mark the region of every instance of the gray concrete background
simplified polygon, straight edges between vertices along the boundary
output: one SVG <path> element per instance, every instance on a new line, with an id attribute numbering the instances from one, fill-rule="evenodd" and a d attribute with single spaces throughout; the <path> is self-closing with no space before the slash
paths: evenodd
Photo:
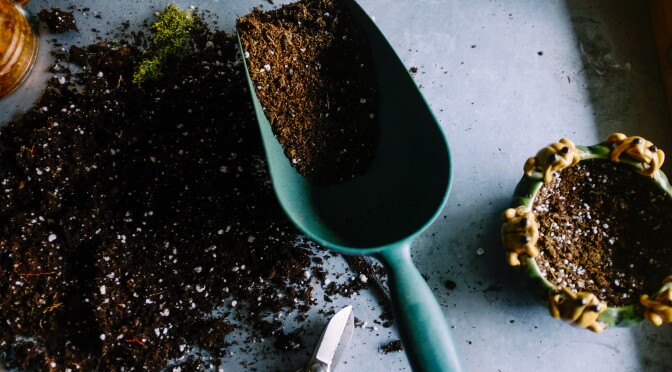
<path id="1" fill-rule="evenodd" d="M 415 78 L 447 136 L 454 160 L 454 181 L 450 197 L 441 217 L 413 244 L 413 258 L 421 272 L 429 276 L 429 282 L 444 310 L 467 371 L 672 371 L 672 334 L 668 327 L 656 328 L 647 324 L 633 328 L 609 329 L 600 335 L 571 327 L 550 317 L 547 310 L 521 287 L 513 270 L 507 267 L 499 243 L 499 215 L 507 206 L 526 159 L 542 147 L 565 136 L 580 144 L 594 144 L 615 131 L 645 136 L 667 152 L 672 151 L 672 135 L 659 74 L 646 2 L 619 1 L 449 0 L 358 0 L 380 27 L 407 66 L 419 68 Z M 60 42 L 87 44 L 94 41 L 90 28 L 115 29 L 126 19 L 137 25 L 163 7 L 168 1 L 34 0 L 26 7 L 33 12 L 49 6 L 91 8 L 88 12 L 75 11 L 81 32 L 50 36 L 43 30 L 43 46 L 35 72 L 17 93 L 0 103 L 0 124 L 29 107 L 49 77 L 46 39 L 57 38 Z M 300 325 L 305 331 L 304 341 L 312 346 L 327 319 L 316 311 L 321 307 L 337 309 L 351 303 L 358 319 L 368 322 L 366 327 L 358 327 L 340 370 L 369 371 L 411 370 L 403 353 L 382 354 L 380 346 L 398 337 L 396 330 L 371 327 L 383 308 L 371 292 L 316 307 L 305 324 L 287 323 L 287 330 Z M 272 340 L 260 340 L 250 349 L 234 349 L 224 362 L 226 371 L 244 370 L 240 361 L 252 361 L 258 370 L 295 370 L 308 360 L 312 349 L 267 355 L 263 350 L 272 349 Z M 232 31 L 236 19 L 262 3 L 265 9 L 273 7 L 265 0 L 177 0 L 182 8 L 193 5 L 217 15 L 219 28 Z M 338 256 L 327 261 L 335 272 L 344 272 L 344 262 Z M 442 283 L 452 279 L 458 286 L 449 292 Z M 245 334 L 235 334 L 229 341 L 243 339 Z M 670 162 L 662 168 L 670 175 Z M 95 19 L 93 12 L 101 13 L 102 19 Z M 276 6 L 289 1 L 274 1 Z"/>

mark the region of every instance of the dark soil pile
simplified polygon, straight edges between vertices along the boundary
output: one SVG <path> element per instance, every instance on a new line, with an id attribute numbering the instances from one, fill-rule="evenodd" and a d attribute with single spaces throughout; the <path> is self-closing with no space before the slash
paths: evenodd
<path id="1" fill-rule="evenodd" d="M 541 253 L 536 259 L 542 272 L 553 285 L 567 287 L 575 291 L 592 292 L 611 306 L 621 306 L 638 302 L 641 295 L 654 293 L 660 288 L 663 279 L 672 273 L 672 248 L 669 244 L 672 240 L 672 203 L 669 196 L 650 179 L 640 175 L 631 166 L 598 160 L 588 160 L 560 171 L 555 183 L 543 186 L 534 203 L 534 211 L 541 227 L 538 245 Z"/>
<path id="2" fill-rule="evenodd" d="M 119 44 L 109 40 L 84 47 L 74 47 L 59 57 L 54 76 L 39 103 L 22 118 L 0 129 L 0 320 L 0 360 L 19 370 L 86 370 L 161 369 L 173 358 L 190 370 L 216 366 L 228 347 L 226 337 L 236 326 L 224 320 L 233 317 L 257 333 L 252 337 L 277 338 L 276 346 L 301 344 L 297 335 L 283 335 L 279 312 L 304 314 L 317 300 L 312 297 L 312 288 L 320 283 L 328 288 L 320 259 L 289 223 L 273 195 L 234 40 L 224 33 L 211 31 L 198 18 L 183 55 L 166 60 L 167 75 L 138 89 L 131 82 L 134 67 L 143 54 L 137 46 L 147 44 L 136 34 L 137 44 Z M 210 357 L 198 358 L 188 356 L 194 346 L 205 349 Z"/>
<path id="3" fill-rule="evenodd" d="M 316 181 L 331 182 L 342 181 L 363 173 L 370 163 L 377 136 L 377 101 L 371 52 L 366 38 L 338 0 L 304 0 L 267 12 L 255 11 L 239 20 L 238 27 L 246 53 L 251 76 L 257 88 L 256 92 L 276 136 L 283 147 L 286 155 L 298 172 Z"/>

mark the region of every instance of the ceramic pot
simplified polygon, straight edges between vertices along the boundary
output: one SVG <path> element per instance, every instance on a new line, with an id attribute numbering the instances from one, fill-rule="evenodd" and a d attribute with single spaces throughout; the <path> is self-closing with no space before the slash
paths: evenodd
<path id="1" fill-rule="evenodd" d="M 528 159 L 524 166 L 524 174 L 514 192 L 511 208 L 507 209 L 502 217 L 501 239 L 507 253 L 507 263 L 525 274 L 535 293 L 547 303 L 552 316 L 565 320 L 576 326 L 598 332 L 612 326 L 630 326 L 646 320 L 657 326 L 672 321 L 672 275 L 662 281 L 660 289 L 654 293 L 635 293 L 630 304 L 622 306 L 611 306 L 601 298 L 601 293 L 582 292 L 580 288 L 570 288 L 549 279 L 545 274 L 547 267 L 540 268 L 538 261 L 544 253 L 538 245 L 541 227 L 536 217 L 538 212 L 532 209 L 543 185 L 558 181 L 558 172 L 565 168 L 572 167 L 582 162 L 593 161 L 624 163 L 634 168 L 639 174 L 654 183 L 663 191 L 663 198 L 672 198 L 672 189 L 665 174 L 660 169 L 665 157 L 663 152 L 650 142 L 638 136 L 629 137 L 620 133 L 613 133 L 605 142 L 592 146 L 575 146 L 569 139 L 563 139 L 540 150 L 535 156 Z M 580 250 L 586 247 L 575 247 Z M 568 220 L 574 217 L 566 216 Z M 641 228 L 647 228 L 645 223 Z"/>

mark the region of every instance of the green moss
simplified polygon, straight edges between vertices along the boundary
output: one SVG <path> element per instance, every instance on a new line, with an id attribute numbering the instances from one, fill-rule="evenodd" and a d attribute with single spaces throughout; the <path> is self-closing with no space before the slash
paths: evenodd
<path id="1" fill-rule="evenodd" d="M 164 64 L 167 58 L 180 53 L 189 39 L 191 29 L 194 23 L 193 15 L 191 11 L 183 11 L 174 4 L 170 4 L 163 11 L 157 14 L 158 19 L 151 27 L 153 33 L 149 50 L 148 56 L 136 66 L 133 76 L 133 83 L 139 87 L 143 86 L 146 82 L 159 79 L 163 74 Z"/>
<path id="2" fill-rule="evenodd" d="M 161 60 L 156 56 L 151 59 L 146 59 L 139 63 L 135 68 L 133 76 L 133 83 L 140 87 L 147 81 L 151 81 L 158 80 L 163 74 L 162 70 L 163 60 Z"/>

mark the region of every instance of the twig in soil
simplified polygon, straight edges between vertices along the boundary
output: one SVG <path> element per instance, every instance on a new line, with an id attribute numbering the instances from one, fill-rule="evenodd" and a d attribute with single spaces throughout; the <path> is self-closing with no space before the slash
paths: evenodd
<path id="1" fill-rule="evenodd" d="M 56 310 L 57 309 L 63 307 L 63 303 L 57 302 L 59 303 L 55 303 L 43 311 L 44 314 L 46 314 Z"/>
<path id="2" fill-rule="evenodd" d="M 57 273 L 55 272 L 40 272 L 36 273 L 21 273 L 18 275 L 22 276 L 29 277 L 43 276 L 48 275 L 53 275 Z"/>
<path id="3" fill-rule="evenodd" d="M 146 347 L 146 346 L 142 341 L 137 338 L 132 338 L 134 339 L 126 339 L 125 342 L 130 343 L 136 343 L 144 347 Z"/>

